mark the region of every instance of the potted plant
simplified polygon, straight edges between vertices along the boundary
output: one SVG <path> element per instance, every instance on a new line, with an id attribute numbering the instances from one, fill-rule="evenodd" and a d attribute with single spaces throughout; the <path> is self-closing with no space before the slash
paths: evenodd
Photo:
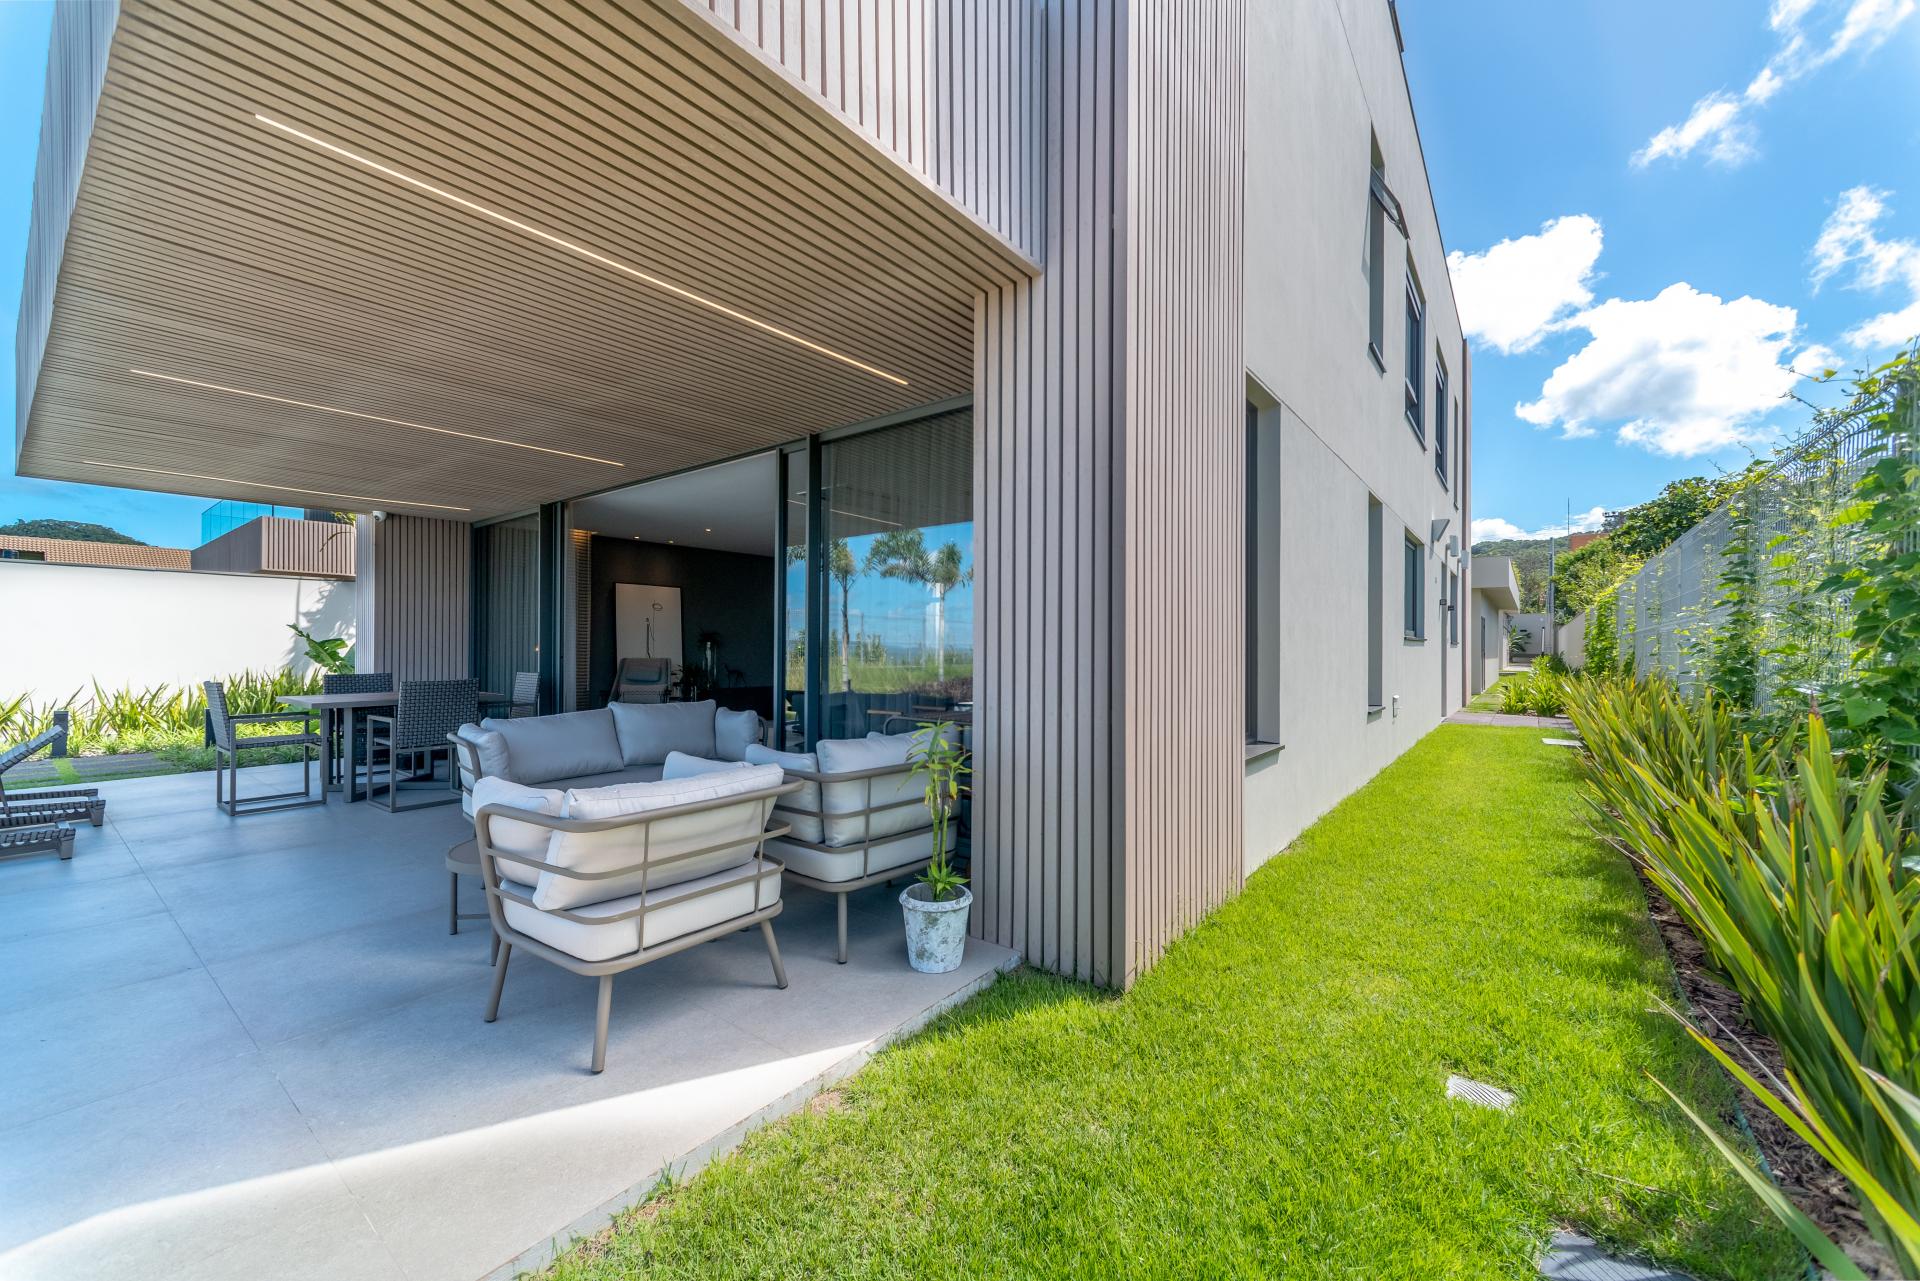
<path id="1" fill-rule="evenodd" d="M 969 909 L 973 895 L 950 861 L 953 828 L 965 779 L 971 772 L 957 726 L 949 722 L 923 723 L 915 734 L 915 742 L 909 754 L 915 777 L 925 781 L 924 801 L 933 819 L 932 858 L 926 870 L 899 896 L 905 917 L 908 960 L 916 971 L 941 974 L 958 968 L 963 958 Z"/>

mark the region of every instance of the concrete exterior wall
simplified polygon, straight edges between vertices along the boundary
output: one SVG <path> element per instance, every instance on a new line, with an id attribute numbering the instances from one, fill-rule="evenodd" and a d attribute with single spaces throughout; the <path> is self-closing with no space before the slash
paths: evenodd
<path id="1" fill-rule="evenodd" d="M 1538 612 L 1509 614 L 1507 622 L 1527 632 L 1526 644 L 1515 647 L 1511 656 L 1514 661 L 1524 661 L 1545 653 L 1551 638 L 1547 614 Z"/>
<path id="2" fill-rule="evenodd" d="M 1569 667 L 1577 669 L 1584 666 L 1586 661 L 1584 637 L 1588 615 L 1583 612 L 1559 627 L 1556 639 L 1556 652 Z"/>
<path id="3" fill-rule="evenodd" d="M 1435 476 L 1431 400 L 1434 351 L 1444 354 L 1455 399 L 1465 388 L 1462 338 L 1389 8 L 1376 0 L 1305 0 L 1248 6 L 1246 93 L 1248 121 L 1246 163 L 1246 358 L 1250 374 L 1280 402 L 1282 749 L 1248 763 L 1244 787 L 1246 867 L 1257 866 L 1462 704 L 1467 663 L 1450 641 L 1439 602 L 1449 574 L 1466 567 L 1446 549 L 1466 524 L 1460 459 L 1450 459 L 1450 488 Z M 1369 296 L 1365 259 L 1371 131 L 1378 137 L 1387 181 L 1403 207 L 1411 238 L 1388 229 L 1383 373 L 1368 356 Z M 1417 440 L 1404 419 L 1404 265 L 1409 254 L 1426 302 L 1426 441 Z M 1384 507 L 1383 574 L 1384 711 L 1367 712 L 1368 495 Z M 1410 531 L 1424 546 L 1426 638 L 1409 642 L 1402 633 L 1403 541 Z M 1430 531 L 1440 518 L 1449 523 L 1436 541 Z"/>
<path id="4" fill-rule="evenodd" d="M 296 623 L 319 637 L 355 636 L 355 591 L 350 582 L 0 561 L 0 700 L 27 693 L 37 701 L 63 699 L 98 682 L 105 689 L 193 684 L 246 671 L 310 670 L 303 644 L 287 628 Z"/>
<path id="5" fill-rule="evenodd" d="M 1507 614 L 1483 593 L 1476 592 L 1472 594 L 1471 633 L 1468 643 L 1473 647 L 1469 662 L 1471 677 L 1471 694 L 1481 693 L 1497 680 L 1505 661 L 1506 638 L 1504 630 Z"/>

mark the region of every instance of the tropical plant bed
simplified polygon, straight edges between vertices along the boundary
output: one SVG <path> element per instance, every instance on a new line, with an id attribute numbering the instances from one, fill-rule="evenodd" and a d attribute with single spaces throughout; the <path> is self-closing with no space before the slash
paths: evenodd
<path id="1" fill-rule="evenodd" d="M 1717 974 L 1709 953 L 1672 905 L 1636 866 L 1651 918 L 1665 946 L 1691 1020 L 1723 1050 L 1764 1079 L 1785 1080 L 1786 1064 L 1776 1043 L 1754 1027 L 1738 994 Z M 1873 1277 L 1897 1278 L 1898 1271 L 1882 1246 L 1874 1240 L 1845 1179 L 1770 1111 L 1748 1105 L 1741 1115 L 1766 1161 L 1769 1172 L 1788 1197 Z M 1735 1117 L 1722 1118 L 1731 1128 Z"/>

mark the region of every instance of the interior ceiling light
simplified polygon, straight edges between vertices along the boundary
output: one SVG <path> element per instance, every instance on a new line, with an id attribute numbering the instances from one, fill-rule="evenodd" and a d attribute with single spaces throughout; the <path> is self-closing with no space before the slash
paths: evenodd
<path id="1" fill-rule="evenodd" d="M 264 401 L 488 443 L 539 452 L 594 463 L 624 468 L 625 464 L 613 460 L 557 449 L 503 439 L 480 434 L 404 420 L 333 406 L 300 400 L 137 368 L 130 368 L 129 372 L 137 376 Z"/>
<path id="2" fill-rule="evenodd" d="M 899 386 L 909 386 L 908 380 L 644 271 L 582 245 L 566 239 L 298 129 L 263 114 L 255 113 L 254 119 L 261 124 L 522 233 L 619 272 L 651 286 Z"/>
<path id="3" fill-rule="evenodd" d="M 368 496 L 298 488 L 238 478 L 108 462 L 90 459 L 81 459 L 83 465 L 140 473 L 247 486 L 281 492 L 342 499 L 384 506 L 418 507 L 461 512 L 471 511 L 469 507 L 409 500 L 378 498 Z"/>

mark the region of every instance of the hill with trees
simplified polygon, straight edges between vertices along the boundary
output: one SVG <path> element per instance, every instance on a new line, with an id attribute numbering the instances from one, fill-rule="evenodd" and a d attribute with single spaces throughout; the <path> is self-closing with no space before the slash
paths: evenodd
<path id="1" fill-rule="evenodd" d="M 61 539 L 75 541 L 146 546 L 143 542 L 110 527 L 96 523 L 51 519 L 18 519 L 9 525 L 0 525 L 0 535 Z"/>

